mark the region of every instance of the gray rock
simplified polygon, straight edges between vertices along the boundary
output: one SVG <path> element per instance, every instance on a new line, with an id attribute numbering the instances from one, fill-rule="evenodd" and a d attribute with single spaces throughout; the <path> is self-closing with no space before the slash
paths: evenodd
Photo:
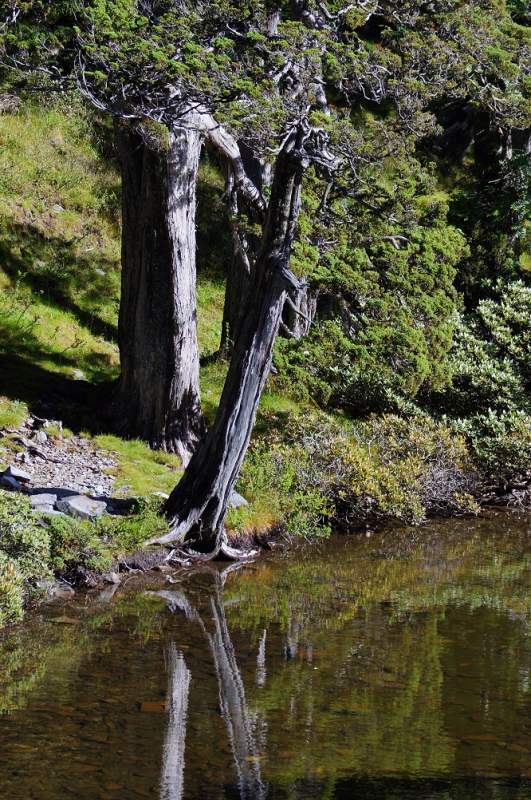
<path id="1" fill-rule="evenodd" d="M 39 444 L 44 444 L 48 439 L 48 437 L 46 433 L 42 430 L 37 430 L 39 431 L 36 431 L 32 438 Z"/>
<path id="2" fill-rule="evenodd" d="M 242 506 L 246 507 L 250 506 L 248 502 L 242 495 L 235 491 L 232 491 L 229 500 L 229 508 L 236 509 L 242 507 Z"/>
<path id="3" fill-rule="evenodd" d="M 14 478 L 9 476 L 3 475 L 0 479 L 0 484 L 5 487 L 13 490 L 20 491 L 24 491 L 25 487 L 21 484 Z"/>
<path id="4" fill-rule="evenodd" d="M 30 499 L 30 505 L 33 507 L 45 505 L 50 505 L 53 507 L 57 500 L 57 494 L 47 493 L 36 493 L 34 491 Z"/>
<path id="5" fill-rule="evenodd" d="M 82 371 L 78 369 L 72 369 L 72 374 L 75 380 L 80 380 L 87 381 L 86 377 Z"/>
<path id="6" fill-rule="evenodd" d="M 60 514 L 62 512 L 55 511 L 53 504 L 47 504 L 43 503 L 38 505 L 32 505 L 32 510 L 36 513 L 48 513 L 54 515 Z"/>
<path id="7" fill-rule="evenodd" d="M 17 467 L 9 466 L 5 472 L 3 477 L 8 477 L 13 478 L 21 482 L 27 482 L 31 481 L 32 477 L 30 474 L 24 471 Z"/>
<path id="8" fill-rule="evenodd" d="M 57 501 L 56 508 L 70 516 L 86 519 L 96 518 L 102 516 L 106 509 L 106 502 L 93 499 L 84 495 L 75 495 Z"/>
<path id="9" fill-rule="evenodd" d="M 111 585 L 106 588 L 100 593 L 96 599 L 96 602 L 104 603 L 109 602 L 119 587 L 120 583 L 116 583 Z"/>
<path id="10" fill-rule="evenodd" d="M 169 494 L 166 493 L 161 491 L 156 491 L 151 493 L 153 497 L 158 497 L 162 499 L 169 499 Z"/>
<path id="11" fill-rule="evenodd" d="M 120 584 L 120 575 L 117 573 L 113 571 L 109 572 L 111 573 L 106 573 L 104 576 L 106 582 L 113 584 Z"/>
<path id="12" fill-rule="evenodd" d="M 53 211 L 56 213 L 63 213 L 66 211 L 65 210 L 60 204 L 56 203 L 54 203 L 52 207 Z"/>

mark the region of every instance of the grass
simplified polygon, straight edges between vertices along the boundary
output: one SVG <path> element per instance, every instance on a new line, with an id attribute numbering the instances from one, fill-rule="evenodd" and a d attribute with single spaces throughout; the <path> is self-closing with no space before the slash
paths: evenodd
<path id="1" fill-rule="evenodd" d="M 161 491 L 169 494 L 179 480 L 182 474 L 180 457 L 171 454 L 152 450 L 139 440 L 124 440 L 118 437 L 109 435 L 101 435 L 95 437 L 94 441 L 99 448 L 111 452 L 117 463 L 117 468 L 112 468 L 111 473 L 116 475 L 115 486 L 115 494 L 142 496 L 148 496 L 152 493 Z"/>
<path id="2" fill-rule="evenodd" d="M 91 382 L 114 379 L 118 371 L 118 354 L 115 342 L 119 292 L 120 214 L 120 180 L 116 163 L 101 152 L 106 133 L 104 125 L 81 102 L 74 93 L 46 100 L 40 107 L 24 102 L 18 115 L 0 116 L 0 343 L 0 392 L 13 400 L 31 402 L 59 376 L 69 379 L 85 378 Z"/>

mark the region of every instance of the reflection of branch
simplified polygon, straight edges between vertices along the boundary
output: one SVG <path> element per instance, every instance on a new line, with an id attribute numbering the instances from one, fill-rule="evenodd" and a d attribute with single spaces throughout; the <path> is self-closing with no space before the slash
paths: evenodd
<path id="1" fill-rule="evenodd" d="M 233 646 L 229 634 L 219 584 L 215 596 L 211 600 L 211 610 L 217 631 L 212 635 L 207 634 L 218 678 L 221 711 L 227 727 L 236 765 L 241 800 L 260 800 L 265 797 L 265 788 L 261 779 L 259 759 L 255 744 L 245 696 L 243 681 L 235 658 Z"/>
<path id="2" fill-rule="evenodd" d="M 257 659 L 256 684 L 259 686 L 263 686 L 265 682 L 266 677 L 265 656 L 266 640 L 267 632 L 264 628 L 262 637 L 260 641 Z"/>
<path id="3" fill-rule="evenodd" d="M 254 739 L 251 722 L 245 696 L 243 681 L 236 660 L 228 628 L 222 601 L 222 589 L 229 573 L 241 568 L 242 564 L 233 564 L 221 572 L 205 564 L 199 571 L 206 571 L 214 576 L 216 584 L 215 593 L 211 600 L 211 611 L 215 626 L 215 633 L 209 634 L 198 612 L 183 593 L 175 590 L 164 590 L 148 593 L 161 597 L 166 600 L 171 611 L 182 610 L 189 621 L 198 623 L 208 641 L 215 665 L 218 681 L 221 712 L 226 724 L 236 766 L 241 800 L 265 800 L 266 791 L 261 778 L 259 757 Z M 265 659 L 265 630 L 259 653 L 259 659 Z M 176 800 L 182 795 L 176 794 L 160 795 L 166 800 Z M 184 749 L 184 725 L 186 714 L 186 705 L 182 727 L 182 746 Z M 184 662 L 180 656 L 184 668 L 187 672 Z"/>
<path id="4" fill-rule="evenodd" d="M 183 790 L 184 754 L 189 688 L 191 674 L 186 665 L 182 653 L 176 650 L 175 642 L 171 642 L 166 655 L 166 662 L 169 675 L 170 690 L 168 694 L 169 720 L 164 746 L 160 796 L 161 800 L 182 800 Z"/>

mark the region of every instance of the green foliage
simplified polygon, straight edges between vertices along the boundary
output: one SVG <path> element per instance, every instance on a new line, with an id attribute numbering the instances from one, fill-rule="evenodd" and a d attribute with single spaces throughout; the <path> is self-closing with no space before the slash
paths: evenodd
<path id="1" fill-rule="evenodd" d="M 280 339 L 276 344 L 275 363 L 280 371 L 278 386 L 304 393 L 304 389 L 321 405 L 346 408 L 353 414 L 389 409 L 388 392 L 405 397 L 415 396 L 421 386 L 436 387 L 448 383 L 450 374 L 446 356 L 452 342 L 455 267 L 468 251 L 462 234 L 447 224 L 447 197 L 437 188 L 431 171 L 423 169 L 408 151 L 407 141 L 391 156 L 378 141 L 382 139 L 382 123 L 367 114 L 359 124 L 361 156 L 365 149 L 373 159 L 375 147 L 379 155 L 379 165 L 369 160 L 358 168 L 366 185 L 346 207 L 344 199 L 331 197 L 329 213 L 322 211 L 314 224 L 318 185 L 308 180 L 305 196 L 306 209 L 300 224 L 301 235 L 292 260 L 295 270 L 307 279 L 318 298 L 317 319 L 308 337 L 297 342 Z"/>
<path id="2" fill-rule="evenodd" d="M 468 512 L 477 510 L 471 494 L 475 487 L 474 472 L 463 437 L 426 417 L 405 419 L 389 415 L 354 424 L 341 424 L 321 413 L 289 421 L 284 434 L 273 435 L 268 443 L 263 442 L 251 448 L 243 468 L 239 485 L 242 492 L 252 500 L 263 492 L 273 494 L 276 504 L 277 519 L 289 533 L 308 536 L 326 535 L 332 524 L 387 518 L 399 519 L 416 525 L 429 513 L 437 511 Z"/>
<path id="3" fill-rule="evenodd" d="M 118 557 L 134 550 L 149 538 L 160 534 L 166 530 L 166 521 L 160 516 L 158 503 L 141 503 L 137 511 L 129 516 L 108 516 L 92 521 L 84 521 L 67 517 L 42 516 L 42 521 L 31 511 L 28 498 L 21 495 L 3 492 L 0 495 L 0 626 L 20 620 L 23 615 L 24 604 L 29 594 L 39 594 L 39 582 L 51 580 L 55 573 L 84 570 L 99 573 L 109 568 Z"/>
<path id="4" fill-rule="evenodd" d="M 480 301 L 475 312 L 462 316 L 456 315 L 454 343 L 450 356 L 450 365 L 453 372 L 452 386 L 446 389 L 444 393 L 432 395 L 429 400 L 435 407 L 445 412 L 454 428 L 467 436 L 480 466 L 494 477 L 508 477 L 528 468 L 531 455 L 531 404 L 529 394 L 531 386 L 531 358 L 529 347 L 531 336 L 531 289 L 520 280 L 506 285 L 500 282 L 488 288 L 494 297 Z"/>

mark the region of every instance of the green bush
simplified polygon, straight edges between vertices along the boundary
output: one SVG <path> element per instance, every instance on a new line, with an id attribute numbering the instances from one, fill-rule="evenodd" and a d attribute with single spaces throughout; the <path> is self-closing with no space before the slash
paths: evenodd
<path id="1" fill-rule="evenodd" d="M 25 593 L 38 580 L 50 578 L 52 573 L 49 566 L 50 548 L 50 538 L 48 533 L 37 521 L 31 512 L 28 499 L 19 495 L 3 493 L 0 496 L 0 626 L 20 620 L 22 616 Z"/>
<path id="2" fill-rule="evenodd" d="M 531 458 L 531 401 L 529 393 L 531 386 L 531 289 L 520 280 L 504 286 L 500 283 L 491 288 L 496 297 L 480 301 L 476 310 L 467 316 L 455 316 L 454 344 L 450 356 L 450 363 L 453 374 L 452 386 L 443 393 L 431 395 L 430 401 L 438 409 L 446 412 L 448 424 L 467 438 L 480 469 L 496 478 L 506 478 L 528 468 Z"/>
<path id="3" fill-rule="evenodd" d="M 472 495 L 476 484 L 474 470 L 462 436 L 426 417 L 405 419 L 389 415 L 355 424 L 341 424 L 322 413 L 289 422 L 285 435 L 276 434 L 251 449 L 242 471 L 239 487 L 251 499 L 263 493 L 274 494 L 278 522 L 290 533 L 311 536 L 326 535 L 334 524 L 346 524 L 391 517 L 416 525 L 429 513 L 445 511 L 464 512 L 477 511 Z"/>
<path id="4" fill-rule="evenodd" d="M 32 513 L 28 498 L 22 495 L 0 492 L 0 626 L 20 620 L 23 614 L 24 602 L 27 596 L 39 593 L 39 582 L 49 580 L 56 574 L 81 571 L 100 573 L 109 568 L 117 558 L 134 550 L 149 538 L 165 531 L 167 527 L 165 519 L 158 515 L 158 504 L 141 503 L 135 513 L 125 517 L 107 515 L 96 520 L 81 520 L 64 517 L 44 517 L 44 524 Z"/>

